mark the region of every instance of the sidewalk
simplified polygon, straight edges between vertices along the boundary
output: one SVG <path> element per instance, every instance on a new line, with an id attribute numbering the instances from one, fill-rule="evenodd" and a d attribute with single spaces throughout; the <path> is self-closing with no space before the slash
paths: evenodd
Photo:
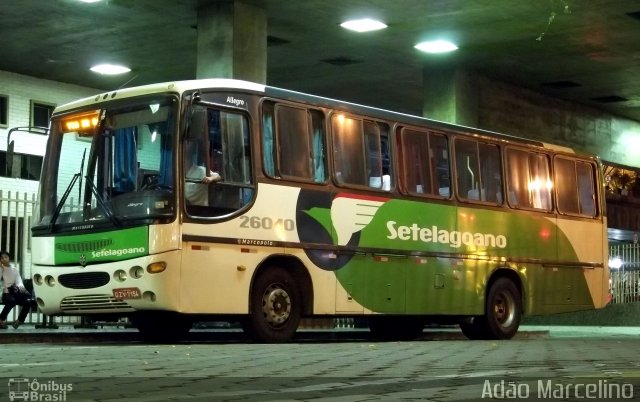
<path id="1" fill-rule="evenodd" d="M 526 325 L 520 327 L 520 332 L 535 331 L 547 331 L 550 337 L 593 337 L 640 336 L 640 327 L 612 326 L 548 326 Z"/>
<path id="2" fill-rule="evenodd" d="M 0 331 L 0 343 L 70 343 L 95 342 L 102 343 L 137 342 L 142 341 L 136 328 L 128 328 L 109 326 L 94 328 L 76 328 L 71 325 L 59 325 L 58 329 L 48 328 L 37 328 L 32 324 L 26 324 L 17 329 L 10 328 Z M 583 326 L 529 326 L 521 327 L 515 339 L 555 338 L 560 337 L 597 337 L 640 336 L 640 327 L 605 327 Z M 340 328 L 334 329 L 300 329 L 297 336 L 298 341 L 366 340 L 370 337 L 368 329 Z M 201 342 L 245 342 L 246 338 L 241 329 L 233 328 L 215 328 L 211 329 L 193 329 L 184 341 Z M 421 340 L 462 340 L 466 339 L 458 328 L 453 325 L 448 327 L 426 327 Z"/>

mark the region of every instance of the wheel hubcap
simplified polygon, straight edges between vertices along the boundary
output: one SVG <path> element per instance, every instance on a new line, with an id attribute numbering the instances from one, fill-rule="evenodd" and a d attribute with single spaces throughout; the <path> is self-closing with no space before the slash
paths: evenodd
<path id="1" fill-rule="evenodd" d="M 269 324 L 276 326 L 281 325 L 289 319 L 291 312 L 291 300 L 289 294 L 283 289 L 275 285 L 271 285 L 264 293 L 262 303 L 262 309 L 264 317 Z"/>
<path id="2" fill-rule="evenodd" d="M 508 292 L 500 292 L 497 296 L 494 302 L 493 308 L 494 314 L 498 323 L 503 327 L 509 327 L 513 322 L 515 318 L 515 301 L 512 294 Z"/>

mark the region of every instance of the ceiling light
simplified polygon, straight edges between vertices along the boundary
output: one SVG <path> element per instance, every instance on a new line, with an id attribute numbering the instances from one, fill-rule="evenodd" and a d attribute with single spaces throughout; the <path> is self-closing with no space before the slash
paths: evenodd
<path id="1" fill-rule="evenodd" d="M 459 49 L 454 43 L 444 40 L 436 40 L 434 41 L 430 41 L 422 42 L 414 46 L 418 50 L 428 53 L 444 53 L 453 51 Z"/>
<path id="2" fill-rule="evenodd" d="M 351 30 L 358 32 L 364 32 L 377 30 L 386 28 L 387 25 L 379 21 L 367 18 L 364 19 L 352 20 L 344 22 L 340 24 L 343 28 Z"/>
<path id="3" fill-rule="evenodd" d="M 97 2 L 102 0 L 78 0 L 85 3 L 92 3 Z"/>
<path id="4" fill-rule="evenodd" d="M 128 67 L 117 65 L 105 64 L 102 64 L 91 67 L 90 70 L 97 73 L 105 75 L 114 75 L 126 73 L 132 71 Z"/>

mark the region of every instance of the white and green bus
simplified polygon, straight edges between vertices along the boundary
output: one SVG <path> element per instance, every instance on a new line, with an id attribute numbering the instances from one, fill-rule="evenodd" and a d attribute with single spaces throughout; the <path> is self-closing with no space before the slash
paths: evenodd
<path id="1" fill-rule="evenodd" d="M 405 340 L 417 336 L 427 322 L 458 323 L 470 339 L 508 339 L 515 335 L 523 316 L 602 308 L 608 301 L 607 237 L 600 160 L 567 148 L 237 80 L 207 79 L 144 86 L 105 93 L 58 107 L 53 113 L 32 231 L 32 272 L 38 305 L 45 314 L 107 318 L 127 316 L 143 334 L 152 337 L 184 336 L 195 321 L 238 321 L 256 341 L 277 342 L 293 339 L 302 317 L 365 317 L 374 335 Z"/>

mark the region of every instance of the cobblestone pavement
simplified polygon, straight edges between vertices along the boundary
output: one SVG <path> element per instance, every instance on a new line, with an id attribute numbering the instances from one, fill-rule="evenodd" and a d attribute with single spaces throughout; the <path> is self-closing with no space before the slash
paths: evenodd
<path id="1" fill-rule="evenodd" d="M 615 400 L 638 399 L 640 395 L 640 342 L 635 334 L 606 334 L 595 331 L 589 336 L 572 334 L 506 341 L 426 340 L 411 342 L 391 342 L 315 340 L 277 345 L 246 343 L 242 340 L 229 340 L 150 345 L 141 343 L 13 344 L 0 346 L 0 400 L 8 400 L 12 391 L 15 400 L 119 401 L 409 401 L 536 400 Z M 32 399 L 15 399 L 24 395 Z"/>

